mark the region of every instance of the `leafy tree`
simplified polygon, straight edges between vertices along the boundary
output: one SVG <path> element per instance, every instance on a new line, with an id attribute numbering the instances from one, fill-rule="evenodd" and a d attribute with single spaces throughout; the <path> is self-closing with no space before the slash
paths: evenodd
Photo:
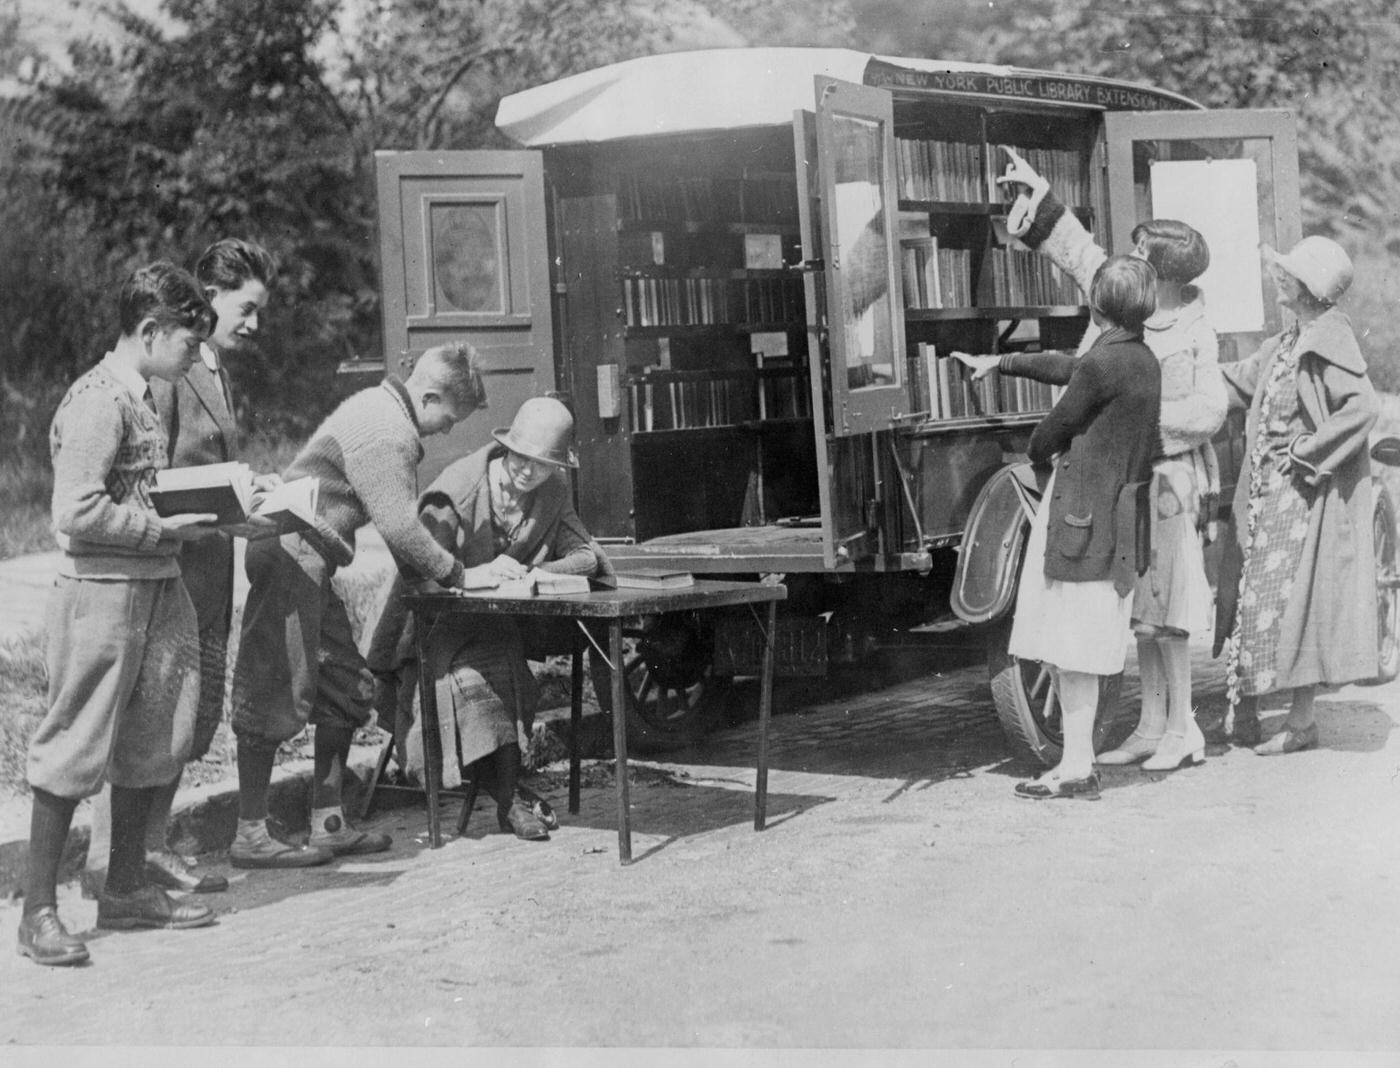
<path id="1" fill-rule="evenodd" d="M 1384 228 L 1386 242 L 1400 250 L 1400 231 L 1393 208 L 1400 181 L 1395 145 L 1400 144 L 1400 117 L 1392 105 L 1400 86 L 1400 18 L 1388 0 L 1163 0 L 1147 5 L 1034 1 L 1017 5 L 987 29 L 988 58 L 1022 65 L 1070 69 L 1153 83 L 1182 93 L 1210 107 L 1292 107 L 1298 110 L 1304 218 L 1308 230 L 1345 235 L 1359 228 Z"/>

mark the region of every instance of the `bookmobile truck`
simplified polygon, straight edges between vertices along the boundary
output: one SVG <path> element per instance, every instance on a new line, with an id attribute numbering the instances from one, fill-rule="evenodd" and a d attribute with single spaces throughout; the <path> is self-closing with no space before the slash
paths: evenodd
<path id="1" fill-rule="evenodd" d="M 658 54 L 572 76 L 503 98 L 495 125 L 519 150 L 381 152 L 377 163 L 385 360 L 357 362 L 359 372 L 403 371 L 431 345 L 468 340 L 485 357 L 489 406 L 431 449 L 423 479 L 482 443 L 527 397 L 552 392 L 572 405 L 578 437 L 577 512 L 619 566 L 673 568 L 704 576 L 776 577 L 789 587 L 777 638 L 777 674 L 812 676 L 911 642 L 985 644 L 997 714 L 1017 755 L 1054 763 L 1059 749 L 1057 702 L 1041 665 L 1009 658 L 1005 646 L 1028 524 L 1011 470 L 1053 396 L 1014 381 L 968 384 L 947 353 L 1074 348 L 1090 320 L 1084 297 L 1045 260 L 1006 235 L 1007 196 L 992 181 L 1016 146 L 1111 253 L 1129 249 L 1132 226 L 1149 216 L 1180 217 L 1206 234 L 1214 263 L 1202 282 L 1227 361 L 1247 355 L 1281 324 L 1258 244 L 1288 248 L 1301 236 L 1294 115 L 1286 110 L 1209 111 L 1169 91 L 1102 78 L 826 49 L 753 48 Z M 627 662 L 630 736 L 645 748 L 691 739 L 708 724 L 728 679 L 753 672 L 761 646 L 751 617 L 638 619 Z M 1395 527 L 1388 498 L 1378 495 L 1378 551 L 1394 575 Z M 1241 457 L 1240 423 L 1232 423 L 1217 441 L 1228 490 Z M 1395 663 L 1395 590 L 1383 588 L 1387 661 Z"/>

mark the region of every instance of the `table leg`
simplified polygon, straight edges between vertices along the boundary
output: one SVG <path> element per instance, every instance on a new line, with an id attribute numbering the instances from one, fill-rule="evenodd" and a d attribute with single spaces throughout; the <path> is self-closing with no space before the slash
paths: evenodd
<path id="1" fill-rule="evenodd" d="M 626 733 L 626 683 L 623 654 L 622 620 L 618 618 L 610 620 L 609 637 L 609 654 L 612 666 L 611 677 L 616 789 L 618 812 L 618 837 L 620 862 L 625 865 L 632 861 L 630 830 L 629 793 Z"/>
<path id="2" fill-rule="evenodd" d="M 575 620 L 571 659 L 570 754 L 568 811 L 572 814 L 578 814 L 580 807 L 580 787 L 581 769 L 579 740 L 582 724 L 582 698 L 586 642 L 579 623 Z"/>
<path id="3" fill-rule="evenodd" d="M 421 723 L 424 748 L 424 779 L 427 802 L 429 843 L 431 848 L 438 848 L 442 845 L 440 803 L 442 753 L 440 729 L 435 686 L 427 656 L 427 637 L 434 621 L 430 618 L 419 618 L 415 627 L 418 662 L 418 675 Z"/>
<path id="4" fill-rule="evenodd" d="M 758 831 L 765 829 L 768 768 L 768 735 L 771 716 L 776 629 L 777 601 L 769 601 L 768 606 L 761 683 L 759 726 L 759 744 L 756 776 L 754 829 Z"/>

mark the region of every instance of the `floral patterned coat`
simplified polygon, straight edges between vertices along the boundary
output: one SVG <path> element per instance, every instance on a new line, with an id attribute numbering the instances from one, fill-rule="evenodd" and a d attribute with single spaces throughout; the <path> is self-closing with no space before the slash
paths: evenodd
<path id="1" fill-rule="evenodd" d="M 1278 447 L 1285 448 L 1296 473 L 1290 490 L 1312 496 L 1302 558 L 1286 601 L 1280 635 L 1277 690 L 1319 683 L 1340 684 L 1374 676 L 1377 669 L 1377 608 L 1368 435 L 1378 416 L 1378 403 L 1348 317 L 1334 307 L 1302 327 L 1297 343 L 1301 348 L 1296 384 L 1303 421 L 1310 429 Z M 1268 381 L 1271 367 L 1290 341 L 1290 331 L 1267 339 L 1251 358 L 1222 366 L 1232 409 L 1248 408 L 1245 464 L 1238 478 L 1230 531 L 1225 541 L 1217 599 L 1215 652 L 1218 656 L 1233 627 L 1244 557 L 1250 480 L 1249 455 L 1260 433 L 1268 433 L 1259 421 L 1263 385 Z"/>

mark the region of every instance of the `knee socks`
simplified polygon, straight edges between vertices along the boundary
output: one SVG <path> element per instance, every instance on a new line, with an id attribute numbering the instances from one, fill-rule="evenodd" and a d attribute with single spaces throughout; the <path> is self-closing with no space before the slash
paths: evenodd
<path id="1" fill-rule="evenodd" d="M 250 736 L 239 736 L 236 756 L 239 784 L 239 820 L 262 821 L 268 816 L 267 795 L 275 760 L 277 745 L 271 742 Z"/>
<path id="2" fill-rule="evenodd" d="M 63 854 L 77 800 L 57 796 L 36 787 L 32 791 L 33 796 L 25 898 L 23 906 L 24 914 L 29 915 L 46 906 L 56 906 L 56 887 Z"/>
<path id="3" fill-rule="evenodd" d="M 513 743 L 499 747 L 495 753 L 495 796 L 499 811 L 503 813 L 509 810 L 514 801 L 521 757 L 519 746 Z"/>
<path id="4" fill-rule="evenodd" d="M 128 788 L 113 785 L 111 807 L 112 815 L 112 837 L 107 880 L 107 890 L 112 893 L 125 894 L 141 889 L 145 884 L 146 831 L 149 812 L 154 794 L 160 788 Z"/>
<path id="5" fill-rule="evenodd" d="M 343 772 L 348 759 L 353 739 L 353 728 L 319 725 L 315 727 L 314 746 L 314 770 L 312 808 L 317 809 L 340 806 L 342 801 Z"/>

